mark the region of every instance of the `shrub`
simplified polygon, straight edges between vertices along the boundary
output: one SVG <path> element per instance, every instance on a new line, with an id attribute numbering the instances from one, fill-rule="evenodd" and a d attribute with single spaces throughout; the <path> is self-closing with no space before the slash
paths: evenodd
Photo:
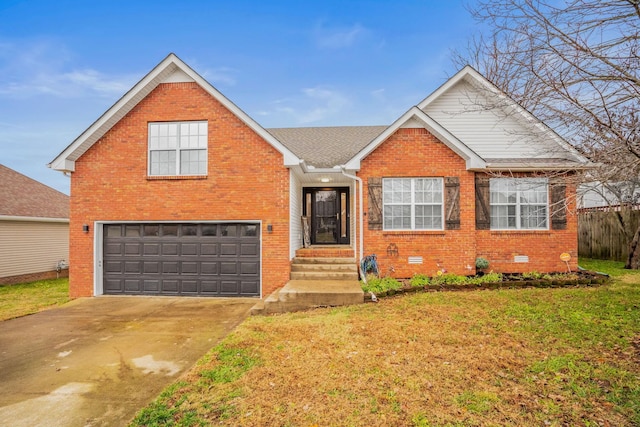
<path id="1" fill-rule="evenodd" d="M 439 275 L 434 277 L 431 281 L 432 284 L 437 284 L 446 285 L 451 284 L 458 285 L 467 283 L 468 278 L 465 276 L 458 275 L 450 273 Z"/>
<path id="2" fill-rule="evenodd" d="M 412 287 L 423 287 L 427 286 L 431 282 L 431 278 L 429 276 L 422 274 L 415 274 L 411 279 L 410 283 Z"/>
<path id="3" fill-rule="evenodd" d="M 522 278 L 527 279 L 531 279 L 538 280 L 542 278 L 543 276 L 543 274 L 536 271 L 531 271 L 533 272 L 526 272 L 521 274 Z"/>
<path id="4" fill-rule="evenodd" d="M 474 284 L 478 285 L 486 283 L 495 283 L 502 282 L 503 278 L 501 273 L 490 272 L 482 276 L 478 276 L 469 278 L 468 281 L 470 284 Z"/>
<path id="5" fill-rule="evenodd" d="M 489 268 L 489 261 L 486 259 L 482 257 L 481 257 L 476 258 L 475 266 L 476 264 L 476 269 L 481 270 L 485 270 Z"/>
<path id="6" fill-rule="evenodd" d="M 362 288 L 364 292 L 369 292 L 374 294 L 378 294 L 392 290 L 398 290 L 402 288 L 402 283 L 395 279 L 390 277 L 381 278 L 373 276 L 367 276 L 367 284 L 362 283 Z"/>

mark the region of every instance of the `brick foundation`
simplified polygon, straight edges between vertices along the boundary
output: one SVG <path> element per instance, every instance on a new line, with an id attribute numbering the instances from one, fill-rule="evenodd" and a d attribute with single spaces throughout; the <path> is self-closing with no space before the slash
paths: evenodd
<path id="1" fill-rule="evenodd" d="M 28 283 L 45 280 L 60 278 L 64 278 L 69 277 L 69 269 L 64 269 L 59 272 L 55 270 L 51 271 L 34 273 L 5 277 L 0 278 L 0 285 L 10 285 L 15 284 Z"/>

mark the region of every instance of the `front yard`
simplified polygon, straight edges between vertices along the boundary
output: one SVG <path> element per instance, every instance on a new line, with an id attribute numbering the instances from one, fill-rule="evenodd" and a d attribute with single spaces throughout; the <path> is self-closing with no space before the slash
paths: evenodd
<path id="1" fill-rule="evenodd" d="M 140 412 L 132 426 L 271 425 L 285 426 L 372 425 L 455 426 L 507 425 L 520 426 L 625 426 L 640 425 L 640 272 L 622 271 L 620 263 L 585 261 L 583 267 L 613 274 L 614 280 L 606 286 L 545 289 L 491 290 L 468 292 L 425 292 L 385 298 L 378 303 L 248 319 L 151 405 Z"/>

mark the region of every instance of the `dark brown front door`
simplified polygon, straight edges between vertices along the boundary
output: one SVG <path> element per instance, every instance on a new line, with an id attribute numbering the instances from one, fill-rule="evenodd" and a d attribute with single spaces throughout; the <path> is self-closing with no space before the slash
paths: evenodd
<path id="1" fill-rule="evenodd" d="M 311 244 L 349 244 L 349 195 L 348 188 L 308 188 L 304 190 L 304 205 L 303 214 L 311 218 Z"/>

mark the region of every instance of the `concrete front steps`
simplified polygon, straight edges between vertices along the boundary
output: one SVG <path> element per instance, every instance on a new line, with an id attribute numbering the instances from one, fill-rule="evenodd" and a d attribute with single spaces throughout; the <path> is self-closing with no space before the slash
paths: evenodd
<path id="1" fill-rule="evenodd" d="M 320 248 L 307 248 L 298 251 L 291 265 L 290 281 L 282 288 L 272 294 L 252 308 L 251 314 L 268 314 L 298 311 L 317 307 L 359 304 L 364 303 L 364 294 L 358 280 L 358 270 L 352 249 Z"/>

